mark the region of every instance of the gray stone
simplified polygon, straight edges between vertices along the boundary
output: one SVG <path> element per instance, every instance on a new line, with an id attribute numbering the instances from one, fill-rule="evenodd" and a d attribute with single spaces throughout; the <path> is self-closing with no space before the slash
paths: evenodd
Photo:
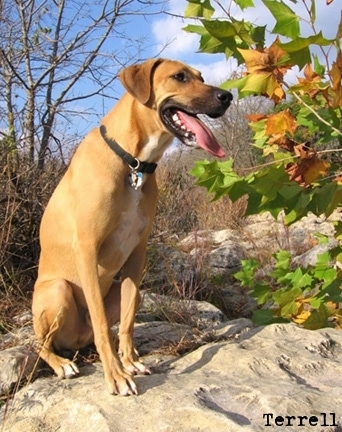
<path id="1" fill-rule="evenodd" d="M 81 369 L 82 375 L 74 380 L 62 381 L 52 377 L 40 379 L 20 390 L 1 412 L 3 430 L 7 432 L 48 432 L 53 431 L 72 432 L 122 432 L 126 431 L 145 432 L 214 431 L 237 432 L 261 432 L 267 431 L 265 413 L 273 423 L 271 430 L 312 432 L 313 426 L 309 426 L 308 419 L 299 427 L 298 416 L 317 416 L 318 425 L 315 430 L 329 432 L 341 430 L 331 422 L 342 425 L 342 332 L 331 329 L 315 331 L 305 330 L 291 324 L 255 328 L 247 321 L 229 324 L 241 330 L 236 339 L 232 330 L 229 340 L 207 344 L 188 354 L 169 363 L 167 369 L 156 367 L 152 376 L 138 376 L 136 380 L 140 393 L 137 397 L 120 397 L 107 394 L 102 374 L 101 364 L 90 365 Z M 278 428 L 274 426 L 276 416 L 291 416 L 292 427 Z M 326 413 L 327 426 L 322 426 L 323 418 L 321 413 Z M 333 419 L 330 413 L 336 414 Z"/>
<path id="2" fill-rule="evenodd" d="M 20 345 L 0 351 L 0 395 L 8 395 L 15 385 L 22 381 L 32 373 L 38 361 L 38 356 L 32 349 L 25 346 Z"/>
<path id="3" fill-rule="evenodd" d="M 153 318 L 159 318 L 159 320 L 164 320 L 169 317 L 168 321 L 184 323 L 197 327 L 201 329 L 224 322 L 226 319 L 223 313 L 215 306 L 205 301 L 187 300 L 181 300 L 168 296 L 160 295 L 153 293 L 143 292 L 142 297 L 143 301 L 136 318 L 141 321 L 147 316 L 149 321 Z"/>
<path id="4" fill-rule="evenodd" d="M 327 244 L 319 244 L 315 246 L 311 249 L 304 253 L 295 257 L 292 261 L 295 265 L 306 268 L 306 267 L 311 266 L 315 266 L 319 255 L 324 253 L 328 251 L 337 245 L 337 242 L 330 242 Z"/>

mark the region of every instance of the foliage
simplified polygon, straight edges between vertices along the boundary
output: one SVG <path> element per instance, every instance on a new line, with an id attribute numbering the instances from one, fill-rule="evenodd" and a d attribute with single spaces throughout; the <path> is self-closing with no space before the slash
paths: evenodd
<path id="1" fill-rule="evenodd" d="M 200 51 L 207 53 L 224 53 L 227 58 L 234 58 L 237 64 L 244 67 L 244 75 L 221 84 L 224 89 L 237 89 L 240 98 L 255 95 L 263 96 L 273 101 L 275 109 L 267 114 L 249 115 L 250 125 L 254 135 L 252 144 L 262 151 L 265 163 L 244 176 L 235 172 L 233 159 L 223 162 L 198 161 L 192 172 L 197 178 L 197 184 L 206 187 L 215 199 L 228 195 L 233 202 L 243 196 L 248 196 L 247 215 L 256 214 L 268 211 L 276 218 L 280 212 L 285 212 L 285 222 L 290 225 L 310 212 L 319 215 L 329 216 L 342 204 L 342 174 L 341 170 L 342 132 L 342 57 L 340 42 L 342 35 L 342 18 L 336 29 L 336 37 L 327 39 L 321 31 L 316 30 L 316 0 L 294 2 L 290 0 L 263 0 L 258 6 L 258 16 L 263 16 L 262 8 L 273 16 L 275 24 L 269 33 L 268 25 L 259 26 L 247 21 L 234 18 L 232 8 L 243 10 L 255 6 L 255 0 L 233 0 L 227 9 L 220 1 L 189 0 L 185 15 L 197 19 L 200 24 L 186 26 L 185 31 L 198 34 L 200 38 Z M 331 307 L 331 302 L 341 302 L 336 293 L 341 294 L 341 282 L 331 264 L 336 258 L 339 265 L 341 246 L 333 257 L 320 257 L 316 266 L 306 270 L 301 269 L 291 270 L 289 255 L 280 277 L 276 272 L 283 253 L 276 255 L 276 268 L 268 277 L 275 279 L 275 283 L 267 284 L 252 290 L 261 305 L 271 300 L 278 307 L 267 310 L 268 318 L 272 316 L 290 319 L 312 328 L 326 324 L 329 313 L 337 317 L 340 311 Z M 252 283 L 257 266 L 256 262 L 248 261 L 243 264 L 244 283 Z M 334 301 L 319 275 L 321 266 L 326 268 L 331 278 L 328 283 L 334 286 Z M 298 69 L 301 74 L 293 84 L 290 78 Z M 306 16 L 298 15 L 297 4 L 302 6 Z M 214 18 L 214 12 L 225 13 L 224 18 Z M 340 240 L 341 227 L 337 226 L 336 237 Z M 305 312 L 306 318 L 300 321 L 299 316 Z M 309 26 L 309 33 L 303 29 L 305 24 Z M 268 33 L 275 36 L 268 42 Z M 301 273 L 307 285 L 302 285 Z M 325 312 L 327 320 L 320 319 Z M 213 6 L 214 2 L 218 7 L 216 12 Z M 309 323 L 316 319 L 319 324 Z"/>
<path id="2" fill-rule="evenodd" d="M 287 251 L 281 250 L 274 255 L 275 262 L 272 271 L 262 280 L 258 282 L 257 275 L 259 264 L 256 260 L 244 260 L 240 271 L 234 275 L 240 281 L 242 285 L 251 288 L 251 295 L 257 300 L 257 304 L 264 307 L 254 311 L 254 321 L 260 325 L 278 322 L 285 322 L 292 321 L 308 329 L 315 329 L 328 326 L 335 326 L 342 329 L 342 308 L 338 306 L 342 301 L 342 295 L 340 287 L 342 283 L 342 277 L 336 268 L 330 266 L 334 253 L 326 252 L 318 256 L 317 265 L 306 268 L 291 268 L 291 254 Z"/>

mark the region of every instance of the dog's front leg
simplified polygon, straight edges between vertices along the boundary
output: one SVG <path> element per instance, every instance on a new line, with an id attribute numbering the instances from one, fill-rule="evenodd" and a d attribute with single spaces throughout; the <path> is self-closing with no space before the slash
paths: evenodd
<path id="1" fill-rule="evenodd" d="M 132 374 L 141 373 L 146 374 L 150 374 L 150 370 L 140 361 L 138 354 L 134 347 L 133 336 L 134 321 L 136 312 L 140 304 L 139 286 L 143 269 L 145 263 L 146 249 L 146 242 L 143 241 L 134 251 L 124 265 L 122 274 L 120 316 L 119 337 L 119 353 L 122 364 L 125 370 Z"/>
<path id="2" fill-rule="evenodd" d="M 102 362 L 103 366 L 106 384 L 111 394 L 115 394 L 128 395 L 137 394 L 137 388 L 135 383 L 130 374 L 123 369 L 121 362 L 113 346 L 113 339 L 108 320 L 106 314 L 99 281 L 97 269 L 97 257 L 96 250 L 88 244 L 84 245 L 79 242 L 75 242 L 74 249 L 77 259 L 77 265 L 80 276 L 82 286 L 89 312 L 94 335 L 94 341 Z"/>

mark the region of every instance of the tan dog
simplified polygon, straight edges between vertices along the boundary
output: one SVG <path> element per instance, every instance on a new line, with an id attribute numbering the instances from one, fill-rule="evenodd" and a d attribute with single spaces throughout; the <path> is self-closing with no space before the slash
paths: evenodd
<path id="1" fill-rule="evenodd" d="M 102 362 L 106 383 L 111 393 L 125 395 L 138 393 L 132 374 L 150 372 L 139 360 L 133 345 L 133 332 L 134 318 L 140 301 L 139 285 L 144 265 L 146 246 L 156 208 L 157 188 L 154 171 L 157 163 L 175 136 L 187 145 L 199 146 L 221 158 L 224 154 L 211 132 L 195 115 L 203 113 L 215 118 L 224 114 L 232 99 L 230 93 L 203 83 L 200 73 L 180 62 L 158 59 L 129 67 L 121 72 L 120 78 L 127 92 L 103 120 L 101 129 L 93 129 L 79 146 L 66 173 L 54 192 L 43 215 L 40 232 L 41 252 L 38 275 L 33 298 L 34 329 L 41 344 L 40 355 L 60 377 L 69 377 L 79 374 L 74 362 L 57 355 L 54 350 L 77 349 L 87 346 L 94 341 Z M 115 351 L 110 326 L 119 321 L 119 355 Z M 121 282 L 116 282 L 112 279 L 121 269 Z"/>

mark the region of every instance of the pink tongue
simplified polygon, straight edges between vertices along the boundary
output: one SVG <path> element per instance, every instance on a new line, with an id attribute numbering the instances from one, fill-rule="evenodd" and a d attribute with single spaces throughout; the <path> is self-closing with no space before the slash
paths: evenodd
<path id="1" fill-rule="evenodd" d="M 216 139 L 210 129 L 205 125 L 197 118 L 189 115 L 181 111 L 177 111 L 177 114 L 182 123 L 190 130 L 195 134 L 198 145 L 205 150 L 215 156 L 221 158 L 225 156 L 225 153 L 218 143 Z"/>

